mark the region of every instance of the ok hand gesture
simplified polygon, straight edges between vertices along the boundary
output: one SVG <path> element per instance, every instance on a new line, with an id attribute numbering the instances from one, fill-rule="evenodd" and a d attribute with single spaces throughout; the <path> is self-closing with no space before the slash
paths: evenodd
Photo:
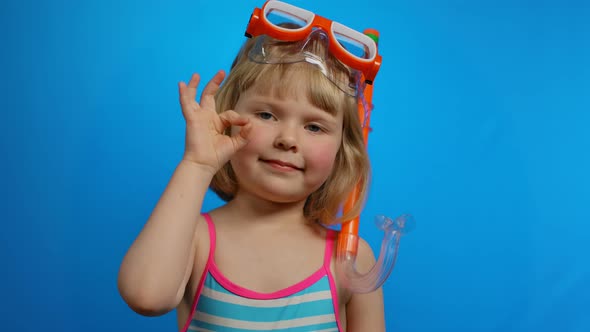
<path id="1" fill-rule="evenodd" d="M 201 96 L 200 103 L 196 102 L 197 89 L 200 79 L 198 74 L 193 74 L 187 86 L 184 82 L 179 82 L 179 97 L 183 115 L 186 123 L 185 150 L 183 160 L 194 163 L 210 172 L 214 175 L 233 155 L 237 151 L 247 144 L 251 126 L 248 119 L 231 110 L 226 111 L 219 114 L 216 111 L 214 96 L 225 76 L 224 71 L 219 71 L 206 85 Z M 231 126 L 241 126 L 240 132 L 232 136 L 225 135 L 224 131 Z"/>

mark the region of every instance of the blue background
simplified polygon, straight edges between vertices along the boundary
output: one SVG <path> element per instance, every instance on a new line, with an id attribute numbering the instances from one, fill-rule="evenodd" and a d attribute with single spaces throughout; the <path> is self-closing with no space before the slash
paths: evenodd
<path id="1" fill-rule="evenodd" d="M 388 331 L 590 331 L 590 261 L 588 255 L 590 208 L 590 4 L 586 1 L 371 1 L 290 1 L 359 30 L 372 26 L 381 32 L 380 49 L 384 62 L 375 82 L 374 109 L 369 147 L 374 173 L 370 196 L 363 214 L 361 233 L 378 253 L 381 235 L 372 225 L 373 215 L 412 213 L 418 228 L 402 239 L 397 265 L 384 287 Z M 119 297 L 116 286 L 118 268 L 123 255 L 145 222 L 183 152 L 184 124 L 177 100 L 177 82 L 198 71 L 207 80 L 219 69 L 227 69 L 244 39 L 243 32 L 252 9 L 263 1 L 8 1 L 0 3 L 0 78 L 1 216 L 0 242 L 1 274 L 0 330 L 7 331 L 174 331 L 176 326 L 175 313 L 152 319 L 134 314 Z M 215 207 L 220 200 L 209 194 L 206 207 Z"/>

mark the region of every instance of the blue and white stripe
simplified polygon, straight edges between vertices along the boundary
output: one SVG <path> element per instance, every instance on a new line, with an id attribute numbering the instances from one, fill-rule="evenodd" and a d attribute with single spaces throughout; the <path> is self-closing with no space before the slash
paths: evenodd
<path id="1" fill-rule="evenodd" d="M 323 277 L 308 287 L 287 297 L 275 299 L 252 299 L 232 293 L 219 284 L 211 274 L 208 272 L 188 331 L 206 331 L 227 332 L 268 331 L 293 332 L 307 332 L 311 331 L 334 332 L 338 330 L 328 276 Z"/>

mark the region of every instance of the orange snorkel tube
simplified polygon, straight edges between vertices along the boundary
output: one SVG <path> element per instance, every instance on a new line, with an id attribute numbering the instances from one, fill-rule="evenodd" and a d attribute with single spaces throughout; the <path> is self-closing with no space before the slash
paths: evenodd
<path id="1" fill-rule="evenodd" d="M 415 226 L 411 215 L 402 215 L 395 220 L 382 216 L 377 216 L 376 221 L 378 227 L 385 232 L 381 247 L 380 255 L 375 265 L 366 273 L 362 274 L 357 271 L 355 264 L 358 251 L 359 229 L 360 216 L 343 223 L 339 234 L 337 252 L 337 270 L 341 279 L 346 287 L 354 293 L 367 293 L 378 289 L 385 281 L 390 274 L 395 264 L 400 237 Z M 365 146 L 367 146 L 370 129 L 370 117 L 372 109 L 372 101 L 373 85 L 366 84 L 363 91 L 359 91 L 358 106 L 358 116 L 362 127 Z M 359 185 L 357 185 L 346 201 L 343 208 L 344 213 L 350 211 L 358 199 L 359 193 Z M 379 32 L 373 29 L 368 29 L 363 32 L 373 39 L 378 45 Z"/>

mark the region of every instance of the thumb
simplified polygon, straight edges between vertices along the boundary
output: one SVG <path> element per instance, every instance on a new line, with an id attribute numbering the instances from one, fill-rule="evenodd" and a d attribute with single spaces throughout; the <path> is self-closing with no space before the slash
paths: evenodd
<path id="1" fill-rule="evenodd" d="M 250 134 L 252 129 L 252 125 L 249 121 L 249 119 L 247 119 L 245 124 L 241 125 L 238 132 L 233 134 L 231 138 L 234 142 L 236 149 L 240 149 L 246 145 L 249 142 L 250 138 Z"/>
<path id="2" fill-rule="evenodd" d="M 248 143 L 252 125 L 250 122 L 250 119 L 242 116 L 238 113 L 232 110 L 228 110 L 220 114 L 220 117 L 223 127 L 222 131 L 231 126 L 234 126 L 237 130 L 232 134 L 230 138 L 234 147 L 236 151 L 244 146 Z"/>

